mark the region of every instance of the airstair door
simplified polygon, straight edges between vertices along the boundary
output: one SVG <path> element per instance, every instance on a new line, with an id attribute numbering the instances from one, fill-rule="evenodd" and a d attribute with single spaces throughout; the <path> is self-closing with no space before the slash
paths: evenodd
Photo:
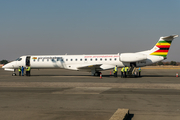
<path id="1" fill-rule="evenodd" d="M 30 60 L 31 56 L 27 56 L 26 59 L 26 66 L 30 66 Z"/>

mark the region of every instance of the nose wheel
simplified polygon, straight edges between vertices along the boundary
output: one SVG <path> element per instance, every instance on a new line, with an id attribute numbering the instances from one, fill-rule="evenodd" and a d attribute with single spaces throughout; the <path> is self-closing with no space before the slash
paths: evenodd
<path id="1" fill-rule="evenodd" d="M 12 74 L 12 76 L 16 76 L 16 70 L 15 68 Z"/>
<path id="2" fill-rule="evenodd" d="M 16 76 L 16 73 L 12 73 L 12 76 Z"/>

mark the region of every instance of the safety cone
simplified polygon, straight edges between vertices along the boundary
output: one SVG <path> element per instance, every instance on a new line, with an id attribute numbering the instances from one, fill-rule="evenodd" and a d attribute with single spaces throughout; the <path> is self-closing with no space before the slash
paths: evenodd
<path id="1" fill-rule="evenodd" d="M 102 73 L 100 73 L 100 79 L 102 79 Z"/>
<path id="2" fill-rule="evenodd" d="M 178 77 L 178 73 L 176 73 L 176 77 Z"/>

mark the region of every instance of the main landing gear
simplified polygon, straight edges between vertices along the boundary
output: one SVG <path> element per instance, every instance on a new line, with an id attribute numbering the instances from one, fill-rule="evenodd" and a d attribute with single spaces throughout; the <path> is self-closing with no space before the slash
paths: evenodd
<path id="1" fill-rule="evenodd" d="M 100 76 L 101 72 L 96 72 L 95 71 L 94 76 Z"/>

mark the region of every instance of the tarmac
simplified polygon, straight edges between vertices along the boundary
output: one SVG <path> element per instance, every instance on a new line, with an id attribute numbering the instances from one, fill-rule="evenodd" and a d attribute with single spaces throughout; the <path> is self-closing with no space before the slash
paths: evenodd
<path id="1" fill-rule="evenodd" d="M 102 79 L 96 76 L 91 76 L 91 73 L 80 71 L 75 71 L 60 69 L 49 69 L 31 70 L 31 77 L 23 76 L 11 76 L 12 72 L 5 71 L 0 68 L 0 120 L 108 120 L 112 119 L 114 114 L 119 115 L 118 111 L 128 110 L 129 114 L 126 120 L 180 120 L 180 78 L 176 77 L 176 73 L 180 73 L 180 68 L 168 69 L 169 68 L 158 69 L 151 67 L 148 69 L 147 67 L 142 69 L 142 76 L 135 78 L 121 78 L 119 72 L 117 78 L 115 78 L 109 73 L 113 70 L 102 71 Z"/>

